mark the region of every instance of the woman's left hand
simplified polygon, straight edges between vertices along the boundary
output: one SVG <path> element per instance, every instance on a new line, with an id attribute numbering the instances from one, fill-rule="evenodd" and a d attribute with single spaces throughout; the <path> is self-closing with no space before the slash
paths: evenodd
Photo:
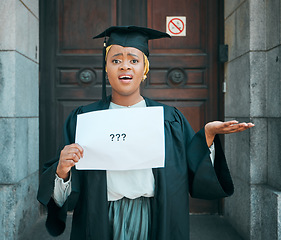
<path id="1" fill-rule="evenodd" d="M 205 130 L 206 140 L 209 147 L 212 145 L 214 138 L 216 134 L 227 134 L 241 132 L 254 126 L 256 126 L 252 123 L 239 123 L 238 121 L 234 120 L 230 121 L 224 122 L 219 121 L 215 121 L 207 123 L 205 126 Z"/>

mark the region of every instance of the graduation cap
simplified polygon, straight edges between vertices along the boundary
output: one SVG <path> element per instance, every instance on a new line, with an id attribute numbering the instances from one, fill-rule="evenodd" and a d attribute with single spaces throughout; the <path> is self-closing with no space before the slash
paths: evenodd
<path id="1" fill-rule="evenodd" d="M 106 79 L 105 67 L 106 63 L 105 61 L 106 47 L 112 45 L 119 45 L 125 47 L 133 47 L 138 49 L 144 53 L 147 57 L 149 56 L 148 41 L 149 40 L 157 39 L 162 38 L 170 38 L 170 35 L 166 33 L 152 29 L 143 27 L 133 26 L 112 26 L 104 31 L 104 32 L 92 38 L 95 39 L 100 38 L 104 37 L 103 60 L 103 72 L 102 93 L 102 97 L 103 101 L 106 101 Z M 110 38 L 106 41 L 106 37 Z"/>

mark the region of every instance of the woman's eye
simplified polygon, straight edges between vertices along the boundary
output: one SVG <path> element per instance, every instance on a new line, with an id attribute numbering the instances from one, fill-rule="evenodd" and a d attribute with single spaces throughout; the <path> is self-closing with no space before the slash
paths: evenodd
<path id="1" fill-rule="evenodd" d="M 116 59 L 115 58 L 112 62 L 115 64 L 120 63 L 120 60 Z"/>
<path id="2" fill-rule="evenodd" d="M 138 60 L 137 59 L 133 59 L 132 61 L 131 59 L 132 63 L 138 63 Z"/>

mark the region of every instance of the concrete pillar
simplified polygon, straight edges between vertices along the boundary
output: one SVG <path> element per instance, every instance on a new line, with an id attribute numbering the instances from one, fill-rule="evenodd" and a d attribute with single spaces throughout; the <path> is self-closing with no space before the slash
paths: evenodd
<path id="1" fill-rule="evenodd" d="M 39 215 L 39 205 L 36 199 L 36 194 L 38 186 L 39 154 L 39 80 L 38 76 L 39 66 L 39 27 L 38 0 L 0 0 L 0 108 L 0 201 L 1 205 L 0 212 L 0 239 L 7 240 L 16 239 L 29 227 L 36 221 Z"/>
<path id="2" fill-rule="evenodd" d="M 280 17 L 281 7 L 280 0 L 225 0 L 225 41 L 229 46 L 229 62 L 225 64 L 225 78 L 227 89 L 225 96 L 225 120 L 236 119 L 240 121 L 251 121 L 255 123 L 256 127 L 245 132 L 226 136 L 225 141 L 226 154 L 236 189 L 235 194 L 225 201 L 225 215 L 241 235 L 246 239 L 262 240 L 267 239 L 281 239 L 281 163 L 281 114 L 280 47 L 281 34 L 280 27 Z"/>

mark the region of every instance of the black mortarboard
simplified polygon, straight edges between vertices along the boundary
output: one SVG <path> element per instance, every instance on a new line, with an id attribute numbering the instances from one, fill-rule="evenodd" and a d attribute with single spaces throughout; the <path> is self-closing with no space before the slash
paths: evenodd
<path id="1" fill-rule="evenodd" d="M 149 56 L 148 41 L 149 40 L 169 37 L 170 38 L 169 34 L 152 29 L 143 27 L 131 26 L 112 26 L 104 31 L 104 32 L 92 38 L 95 38 L 93 39 L 105 37 L 103 55 L 104 64 L 103 62 L 103 84 L 102 97 L 105 102 L 106 96 L 106 84 L 105 75 L 106 77 L 105 68 L 105 52 L 106 46 L 113 45 L 119 45 L 125 47 L 133 47 L 138 49 L 144 53 L 147 57 Z M 106 43 L 106 37 L 109 37 L 108 41 Z"/>

